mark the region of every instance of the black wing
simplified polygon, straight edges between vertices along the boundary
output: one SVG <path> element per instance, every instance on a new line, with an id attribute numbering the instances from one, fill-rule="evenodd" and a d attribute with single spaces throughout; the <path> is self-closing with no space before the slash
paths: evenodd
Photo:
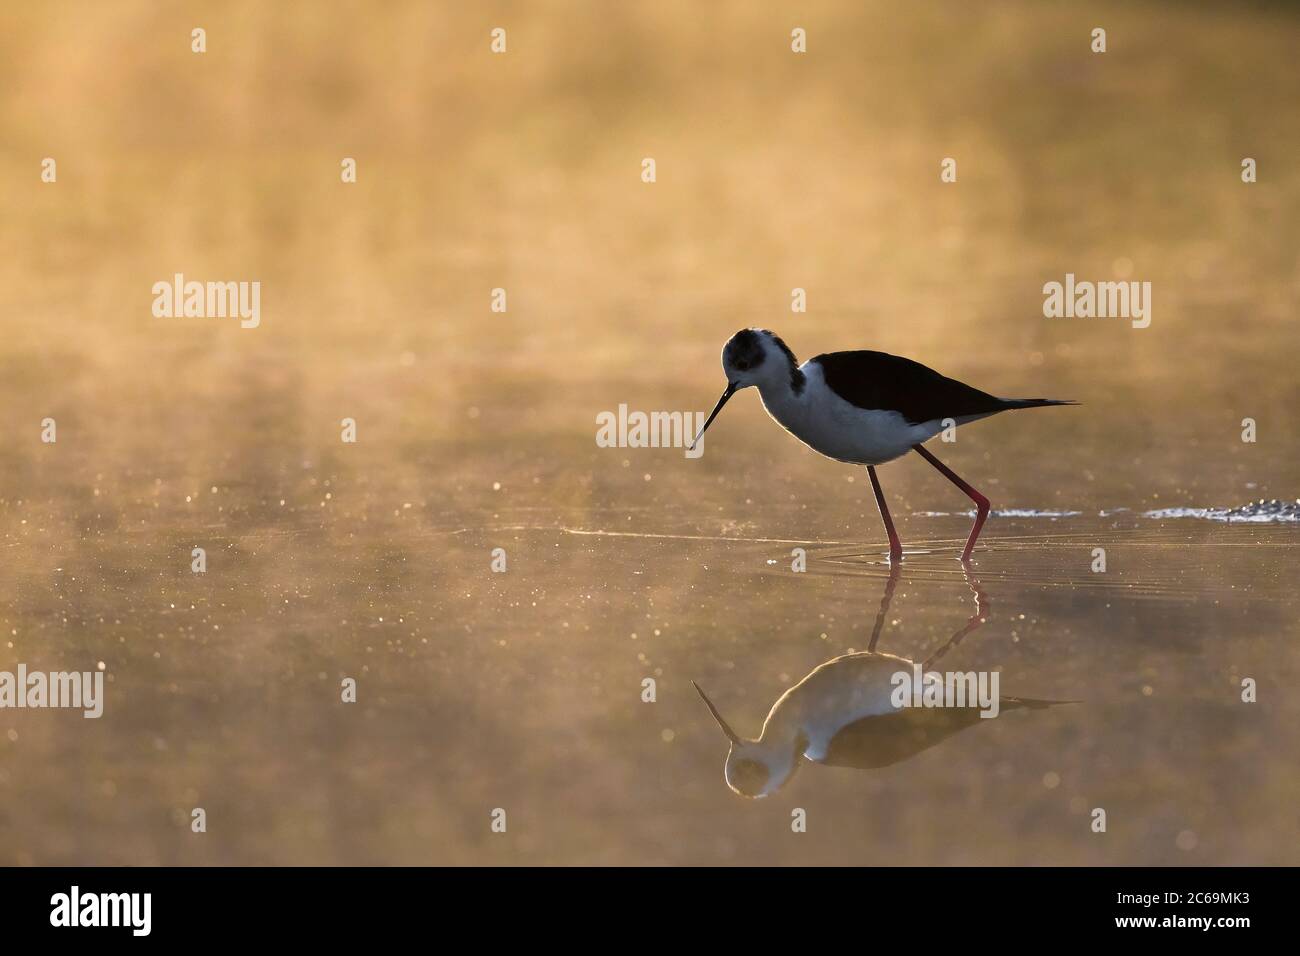
<path id="1" fill-rule="evenodd" d="M 858 769 L 874 769 L 900 762 L 942 742 L 949 737 L 971 726 L 995 723 L 993 719 L 982 718 L 977 707 L 944 707 L 940 708 L 906 708 L 894 713 L 862 718 L 842 728 L 832 739 L 823 763 L 828 766 L 848 767 Z M 1000 697 L 1000 714 L 1020 709 L 1039 710 L 1062 704 L 1080 703 L 1072 700 L 1052 700 L 1012 697 Z"/>
<path id="2" fill-rule="evenodd" d="M 822 764 L 859 769 L 874 769 L 891 765 L 911 757 L 941 742 L 959 731 L 981 722 L 978 709 L 970 708 L 909 708 L 896 713 L 863 718 L 842 728 L 832 739 Z"/>
<path id="3" fill-rule="evenodd" d="M 825 383 L 840 397 L 861 409 L 898 411 L 911 424 L 972 415 L 983 415 L 1005 410 L 1015 405 L 943 375 L 915 361 L 887 353 L 865 350 L 821 354 L 811 360 L 821 366 Z"/>

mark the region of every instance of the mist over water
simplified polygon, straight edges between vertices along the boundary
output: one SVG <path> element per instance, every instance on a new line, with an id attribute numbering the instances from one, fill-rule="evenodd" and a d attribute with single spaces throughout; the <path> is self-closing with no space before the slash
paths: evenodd
<path id="1" fill-rule="evenodd" d="M 478 12 L 408 2 L 357 18 L 348 4 L 238 5 L 203 11 L 210 53 L 188 52 L 189 11 L 58 3 L 12 12 L 0 42 L 5 214 L 0 217 L 0 539 L 0 669 L 104 670 L 104 714 L 0 710 L 0 862 L 11 864 L 976 864 L 1296 864 L 1298 616 L 1296 313 L 1300 131 L 1277 120 L 1300 101 L 1290 10 L 1117 5 L 1099 10 L 1113 49 L 1093 58 L 1076 15 L 1028 1 L 999 8 L 816 5 L 799 12 L 810 53 L 789 54 L 790 11 L 756 5 L 561 6 L 567 15 L 512 9 L 510 53 L 494 59 Z M 994 503 L 974 564 L 986 618 L 943 661 L 1000 673 L 1002 693 L 1083 703 L 989 720 L 885 768 L 804 767 L 776 797 L 746 803 L 723 783 L 727 741 L 690 685 L 698 680 L 737 730 L 756 735 L 774 700 L 820 663 L 867 646 L 889 578 L 884 535 L 864 470 L 820 459 L 770 422 L 752 391 L 732 399 L 694 460 L 677 448 L 598 448 L 597 415 L 619 407 L 708 411 L 723 386 L 719 347 L 747 325 L 774 328 L 802 360 L 825 350 L 871 348 L 906 355 L 995 394 L 1067 397 L 1081 406 L 1008 412 L 928 446 Z M 878 469 L 907 552 L 877 649 L 919 661 L 969 622 L 975 598 L 956 558 L 969 528 L 968 501 L 915 455 Z M 1043 317 L 1042 286 L 1067 274 L 1152 282 L 1152 324 Z M 260 321 L 153 316 L 151 286 L 179 272 L 198 281 L 260 281 Z M 58 158 L 58 184 L 39 182 L 40 156 Z M 1240 182 L 1241 157 L 1259 158 L 1260 182 Z M 358 157 L 357 183 L 339 183 L 342 157 Z M 958 182 L 939 183 L 943 156 L 958 158 Z M 791 808 L 807 810 L 808 833 L 790 834 Z M 793 287 L 808 290 L 808 312 L 789 312 Z M 643 157 L 657 158 L 658 182 L 639 181 Z M 492 289 L 508 289 L 508 312 L 489 311 Z M 192 808 L 207 810 L 208 833 L 190 832 Z M 1108 833 L 1090 832 L 1094 807 L 1107 809 Z M 489 830 L 496 807 L 509 811 L 508 833 Z M 1258 682 L 1258 703 L 1241 703 L 1243 678 Z M 357 680 L 356 704 L 340 701 L 342 679 Z M 40 441 L 44 418 L 57 420 L 57 443 Z"/>

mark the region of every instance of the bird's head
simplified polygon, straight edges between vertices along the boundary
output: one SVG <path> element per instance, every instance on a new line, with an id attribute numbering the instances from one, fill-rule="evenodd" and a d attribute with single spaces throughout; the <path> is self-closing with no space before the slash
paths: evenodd
<path id="1" fill-rule="evenodd" d="M 797 769 L 798 748 L 784 745 L 775 746 L 760 739 L 756 740 L 743 738 L 735 734 L 700 687 L 692 683 L 731 744 L 725 763 L 724 774 L 728 787 L 741 796 L 753 799 L 765 797 L 781 789 Z"/>
<path id="2" fill-rule="evenodd" d="M 751 328 L 738 331 L 725 344 L 722 351 L 722 366 L 728 382 L 726 389 L 695 438 L 695 443 L 699 440 L 731 396 L 741 389 L 753 386 L 779 386 L 796 381 L 800 376 L 797 360 L 786 344 L 771 331 Z"/>
<path id="3" fill-rule="evenodd" d="M 729 384 L 733 384 L 737 389 L 789 380 L 791 372 L 797 365 L 794 355 L 781 339 L 771 331 L 751 328 L 738 331 L 725 344 L 722 351 L 722 365 Z"/>

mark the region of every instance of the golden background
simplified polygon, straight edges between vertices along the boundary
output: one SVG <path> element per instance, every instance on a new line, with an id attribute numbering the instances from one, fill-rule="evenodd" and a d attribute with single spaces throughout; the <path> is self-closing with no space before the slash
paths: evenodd
<path id="1" fill-rule="evenodd" d="M 61 711 L 0 713 L 0 862 L 17 863 L 1296 862 L 1294 801 L 1296 741 L 1294 543 L 1289 530 L 1108 524 L 1026 528 L 1019 546 L 996 518 L 985 531 L 984 583 L 1002 582 L 984 638 L 1027 677 L 1003 691 L 1099 697 L 1104 703 L 1036 719 L 1044 735 L 959 742 L 873 777 L 808 768 L 779 801 L 742 805 L 721 783 L 722 740 L 688 685 L 697 676 L 751 732 L 782 688 L 868 628 L 880 595 L 874 559 L 840 575 L 781 576 L 792 539 L 835 546 L 884 540 L 860 471 L 818 459 L 770 425 L 751 393 L 732 401 L 695 462 L 674 451 L 595 448 L 595 415 L 614 408 L 708 410 L 724 384 L 717 353 L 737 327 L 773 327 L 801 358 L 844 347 L 900 352 L 994 393 L 1078 398 L 1083 407 L 1016 413 L 965 430 L 943 457 L 1002 508 L 1141 509 L 1295 497 L 1300 210 L 1300 21 L 1288 5 L 968 3 L 4 3 L 0 36 L 0 559 L 5 565 L 0 666 L 88 669 L 105 660 L 109 700 L 99 722 Z M 1153 324 L 1042 318 L 1042 285 L 1067 274 L 1153 283 Z M 952 548 L 966 522 L 915 516 L 967 507 L 930 469 L 910 460 L 881 470 L 905 542 Z M 189 279 L 262 282 L 262 323 L 152 317 L 152 284 L 179 272 Z M 902 634 L 936 641 L 959 626 L 965 585 L 946 557 L 917 562 Z M 1242 673 L 1277 679 L 1248 718 L 1232 695 Z M 1087 832 L 1085 810 L 1108 799 L 1118 828 L 1105 843 Z M 1026 619 L 1051 636 L 1051 655 L 1018 659 Z M 1105 587 L 1087 574 L 1088 550 L 1100 541 L 1117 555 Z M 810 833 L 788 833 L 789 806 L 810 807 Z M 662 681 L 654 712 L 638 698 L 644 675 Z M 359 679 L 359 704 L 338 703 L 341 677 Z M 489 833 L 489 811 L 510 809 L 509 834 Z M 510 572 L 489 574 L 490 548 L 509 551 Z M 208 809 L 209 833 L 189 833 L 191 807 Z M 208 548 L 208 574 L 190 574 L 193 546 Z M 490 54 L 489 30 L 508 30 L 508 53 Z M 958 160 L 958 183 L 939 182 L 941 158 Z M 792 27 L 807 29 L 808 54 L 790 53 Z M 342 418 L 357 419 L 359 443 L 339 442 Z M 359 182 L 340 183 L 342 158 L 357 158 Z M 808 313 L 790 313 L 791 288 L 807 289 Z M 39 442 L 44 417 L 58 420 L 58 444 Z M 1240 182 L 1244 156 L 1258 160 L 1259 183 Z M 508 313 L 488 310 L 494 287 L 508 289 Z M 1242 418 L 1258 420 L 1259 442 L 1241 443 Z M 58 183 L 40 182 L 42 158 L 57 159 Z M 1197 832 L 1197 851 L 1175 849 L 1174 833 Z M 1094 26 L 1107 29 L 1108 52 L 1089 51 Z M 193 27 L 207 30 L 207 53 L 189 51 Z M 642 158 L 656 159 L 657 183 L 640 181 Z"/>

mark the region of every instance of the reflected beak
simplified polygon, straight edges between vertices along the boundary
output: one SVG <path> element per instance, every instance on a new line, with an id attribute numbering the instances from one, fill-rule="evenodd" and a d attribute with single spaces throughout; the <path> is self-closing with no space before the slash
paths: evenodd
<path id="1" fill-rule="evenodd" d="M 692 681 L 692 684 L 731 743 L 736 744 L 740 743 L 740 739 L 732 730 L 722 717 L 716 708 L 705 694 L 698 684 Z"/>
<path id="2" fill-rule="evenodd" d="M 736 383 L 729 383 L 726 389 L 691 444 L 688 450 L 693 450 L 708 428 L 719 413 L 722 408 L 739 387 Z"/>

